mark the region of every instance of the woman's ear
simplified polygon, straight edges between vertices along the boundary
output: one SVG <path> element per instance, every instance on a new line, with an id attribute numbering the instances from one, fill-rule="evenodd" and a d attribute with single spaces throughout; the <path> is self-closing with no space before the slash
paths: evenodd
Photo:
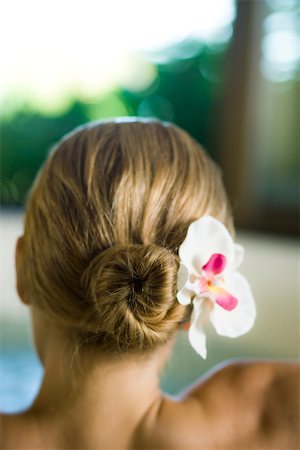
<path id="1" fill-rule="evenodd" d="M 18 294 L 21 300 L 24 304 L 28 304 L 30 303 L 26 297 L 26 293 L 24 275 L 23 254 L 23 243 L 24 239 L 22 235 L 21 237 L 18 238 L 16 245 L 15 255 L 16 277 L 16 282 L 17 280 L 16 286 Z"/>
<path id="2" fill-rule="evenodd" d="M 191 325 L 191 323 L 189 322 L 187 323 L 182 324 L 180 328 L 182 331 L 186 331 L 186 333 L 189 329 Z"/>

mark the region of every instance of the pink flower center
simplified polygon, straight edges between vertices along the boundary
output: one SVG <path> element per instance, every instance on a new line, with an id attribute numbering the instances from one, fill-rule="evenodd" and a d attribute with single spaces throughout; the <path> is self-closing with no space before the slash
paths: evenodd
<path id="1" fill-rule="evenodd" d="M 206 293 L 213 297 L 216 303 L 223 308 L 228 311 L 233 310 L 237 305 L 238 301 L 235 297 L 225 290 L 222 286 L 224 283 L 224 278 L 220 275 L 224 270 L 226 266 L 226 257 L 222 254 L 213 254 L 210 258 L 208 262 L 202 267 L 202 274 L 199 280 L 200 294 L 205 294 Z"/>

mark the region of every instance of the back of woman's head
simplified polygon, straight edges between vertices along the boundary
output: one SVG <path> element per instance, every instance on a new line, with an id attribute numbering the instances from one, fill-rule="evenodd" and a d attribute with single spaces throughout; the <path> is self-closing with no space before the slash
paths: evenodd
<path id="1" fill-rule="evenodd" d="M 121 351 L 153 349 L 168 340 L 181 323 L 187 319 L 188 309 L 177 302 L 176 295 L 178 263 L 178 248 L 184 239 L 189 223 L 207 213 L 222 221 L 233 233 L 231 212 L 223 186 L 219 169 L 202 148 L 186 133 L 173 125 L 154 121 L 123 120 L 90 124 L 74 131 L 58 144 L 44 165 L 34 185 L 28 202 L 25 220 L 24 255 L 24 270 L 27 294 L 32 302 L 42 309 L 52 318 L 78 332 L 78 336 L 86 336 L 97 342 L 101 348 L 111 351 Z"/>

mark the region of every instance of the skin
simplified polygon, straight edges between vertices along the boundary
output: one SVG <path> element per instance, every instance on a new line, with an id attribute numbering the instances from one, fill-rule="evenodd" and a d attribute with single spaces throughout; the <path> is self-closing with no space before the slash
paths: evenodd
<path id="1" fill-rule="evenodd" d="M 237 362 L 226 364 L 214 370 L 176 397 L 165 396 L 159 389 L 159 375 L 172 350 L 174 339 L 149 355 L 106 354 L 91 346 L 77 348 L 67 331 L 51 321 L 38 307 L 30 305 L 26 295 L 26 287 L 22 282 L 19 243 L 17 253 L 18 294 L 30 307 L 36 348 L 45 369 L 44 379 L 39 393 L 30 409 L 19 414 L 1 416 L 1 449 L 106 449 L 174 449 L 233 450 L 259 449 L 290 450 L 299 448 L 299 436 L 298 431 L 300 406 L 299 395 L 299 365 L 275 362 Z"/>

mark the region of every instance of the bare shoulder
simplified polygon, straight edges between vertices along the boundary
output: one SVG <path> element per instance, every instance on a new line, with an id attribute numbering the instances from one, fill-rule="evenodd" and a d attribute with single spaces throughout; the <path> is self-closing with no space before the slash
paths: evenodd
<path id="1" fill-rule="evenodd" d="M 296 394 L 299 387 L 300 365 L 294 362 L 248 361 L 234 361 L 223 364 L 214 369 L 201 379 L 200 382 L 189 388 L 183 393 L 183 398 L 195 398 L 205 401 L 217 401 L 221 393 L 222 399 L 228 396 L 232 399 L 232 393 L 237 394 L 234 398 L 234 403 L 238 402 L 243 402 L 251 398 L 261 397 L 265 400 L 270 400 L 270 396 L 279 399 L 282 395 L 287 403 L 289 400 L 293 405 L 297 396 Z M 260 402 L 259 406 L 264 407 L 264 402 Z"/>
<path id="2" fill-rule="evenodd" d="M 0 449 L 2 450 L 9 448 L 13 448 L 11 445 L 10 438 L 9 438 L 14 432 L 14 428 L 17 428 L 16 424 L 15 415 L 10 415 L 2 413 L 0 413 Z"/>
<path id="3" fill-rule="evenodd" d="M 156 448 L 215 449 L 264 449 L 299 449 L 299 415 L 300 407 L 299 390 L 300 366 L 294 363 L 264 362 L 231 362 L 214 370 L 188 389 L 178 399 L 166 398 L 162 404 L 154 426 L 155 430 L 151 438 Z"/>
<path id="4" fill-rule="evenodd" d="M 299 448 L 299 419 L 300 403 L 299 392 L 300 366 L 295 363 L 273 362 L 253 362 L 232 362 L 214 371 L 206 377 L 198 384 L 185 392 L 183 399 L 188 402 L 193 400 L 201 405 L 202 414 L 209 430 L 213 432 L 216 440 L 214 444 L 215 448 L 227 448 L 223 443 L 227 442 L 228 448 L 241 448 L 247 449 L 254 448 L 286 448 L 293 449 Z"/>
<path id="5" fill-rule="evenodd" d="M 13 414 L 0 414 L 0 449 L 3 450 L 24 449 L 28 448 L 32 449 L 31 443 L 31 438 L 34 433 L 34 426 L 33 422 L 27 413 Z"/>
<path id="6" fill-rule="evenodd" d="M 22 420 L 18 414 L 6 414 L 0 413 L 0 450 L 13 449 L 15 448 L 15 442 L 13 437 L 18 435 L 18 431 L 21 431 L 20 426 L 22 429 Z"/>

